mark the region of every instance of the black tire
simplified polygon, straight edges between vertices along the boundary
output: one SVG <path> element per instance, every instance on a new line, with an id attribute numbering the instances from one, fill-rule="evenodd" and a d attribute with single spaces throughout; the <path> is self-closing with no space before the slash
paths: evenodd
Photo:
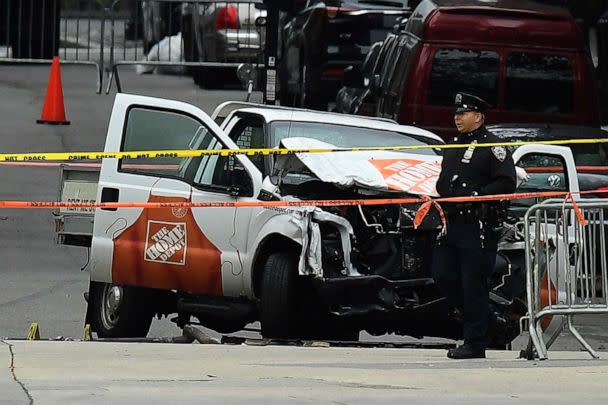
<path id="1" fill-rule="evenodd" d="M 299 278 L 297 270 L 297 256 L 286 252 L 275 252 L 269 256 L 264 267 L 261 285 L 261 295 L 259 311 L 262 330 L 262 334 L 265 338 L 278 339 L 301 339 L 355 341 L 359 341 L 359 331 L 339 320 L 332 318 L 326 306 L 316 293 L 309 280 Z"/>
<path id="2" fill-rule="evenodd" d="M 298 336 L 297 327 L 299 323 L 297 307 L 298 299 L 297 276 L 297 261 L 295 256 L 286 252 L 276 252 L 269 255 L 264 267 L 261 285 L 261 297 L 259 307 L 262 335 L 266 338 L 290 339 Z"/>
<path id="3" fill-rule="evenodd" d="M 89 307 L 88 311 L 92 328 L 97 334 L 99 338 L 125 338 L 146 337 L 150 328 L 153 316 L 144 290 L 135 287 L 119 286 L 113 284 L 91 281 L 89 289 Z"/>

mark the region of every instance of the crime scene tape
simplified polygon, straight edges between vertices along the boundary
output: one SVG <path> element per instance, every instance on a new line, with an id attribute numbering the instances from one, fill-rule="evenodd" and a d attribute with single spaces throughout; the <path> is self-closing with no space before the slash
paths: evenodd
<path id="1" fill-rule="evenodd" d="M 144 151 L 102 152 L 68 152 L 0 154 L 0 161 L 11 162 L 71 161 L 82 160 L 97 160 L 109 158 L 126 159 L 180 158 L 209 156 L 214 155 L 224 156 L 245 155 L 251 156 L 278 155 L 285 155 L 303 153 L 325 153 L 359 151 L 399 151 L 429 149 L 451 149 L 475 147 L 518 146 L 535 144 L 554 145 L 593 144 L 608 143 L 608 138 L 595 138 L 591 139 L 576 139 L 545 141 L 529 141 L 459 144 L 417 145 L 366 147 L 338 148 L 304 149 L 285 149 L 273 148 L 239 149 L 195 150 L 166 150 Z"/>
<path id="2" fill-rule="evenodd" d="M 0 208 L 145 208 L 149 209 L 170 208 L 189 208 L 200 207 L 204 208 L 219 207 L 233 207 L 237 208 L 254 207 L 290 207 L 313 206 L 328 206 L 387 205 L 421 203 L 428 202 L 429 198 L 425 196 L 424 198 L 411 197 L 407 198 L 386 198 L 378 199 L 328 200 L 262 201 L 234 201 L 212 202 L 106 202 L 64 202 L 42 201 L 0 201 Z M 572 194 L 582 195 L 587 194 L 597 194 L 608 193 L 608 190 L 599 189 L 582 191 L 572 193 L 559 191 L 553 192 L 535 192 L 463 197 L 449 197 L 432 199 L 431 201 L 439 203 L 444 202 L 469 202 L 500 201 L 535 198 L 563 197 L 565 198 Z"/>

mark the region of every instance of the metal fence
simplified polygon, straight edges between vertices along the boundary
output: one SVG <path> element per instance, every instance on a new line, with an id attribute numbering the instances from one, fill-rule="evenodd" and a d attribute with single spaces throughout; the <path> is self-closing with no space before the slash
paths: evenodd
<path id="1" fill-rule="evenodd" d="M 0 5 L 0 62 L 19 63 L 51 63 L 53 55 L 58 55 L 63 64 L 93 65 L 96 69 L 97 92 L 101 93 L 105 71 L 108 79 L 107 94 L 115 78 L 119 92 L 118 66 L 134 65 L 139 74 L 158 69 L 164 69 L 183 74 L 187 69 L 196 83 L 204 87 L 212 87 L 223 80 L 227 70 L 233 70 L 241 63 L 246 62 L 261 65 L 263 61 L 265 11 L 259 8 L 263 0 L 235 0 L 229 1 L 195 0 L 1 0 Z"/>
<path id="2" fill-rule="evenodd" d="M 594 358 L 598 357 L 573 324 L 573 316 L 585 314 L 608 314 L 608 303 L 607 248 L 606 239 L 608 212 L 608 199 L 600 200 L 581 200 L 576 204 L 555 200 L 549 200 L 530 208 L 525 216 L 526 248 L 526 259 L 529 331 L 532 344 L 538 358 L 546 360 L 548 349 L 564 328 L 569 331 Z M 543 329 L 548 317 L 561 317 L 562 327 L 557 329 L 545 340 Z"/>

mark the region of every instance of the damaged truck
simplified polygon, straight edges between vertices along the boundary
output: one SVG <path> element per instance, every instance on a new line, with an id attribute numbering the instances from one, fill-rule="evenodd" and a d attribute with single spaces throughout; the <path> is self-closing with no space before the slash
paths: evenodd
<path id="1" fill-rule="evenodd" d="M 457 339 L 462 336 L 462 325 L 447 317 L 448 309 L 430 275 L 434 243 L 443 223 L 434 209 L 416 229 L 413 222 L 420 203 L 392 204 L 384 199 L 436 195 L 435 182 L 440 170 L 442 140 L 432 132 L 382 119 L 240 103 L 222 104 L 211 117 L 193 105 L 171 100 L 124 94 L 116 95 L 105 144 L 105 152 L 196 149 L 205 150 L 260 148 L 316 149 L 391 146 L 427 146 L 418 150 L 369 150 L 271 155 L 245 155 L 153 158 L 148 160 L 105 158 L 99 168 L 65 166 L 62 171 L 61 201 L 84 202 L 197 202 L 220 203 L 213 207 L 133 208 L 63 208 L 54 213 L 59 244 L 90 247 L 87 321 L 99 337 L 146 337 L 154 316 L 170 316 L 181 327 L 194 322 L 222 333 L 233 333 L 258 320 L 266 338 L 357 340 L 361 330 L 376 335 L 391 333 L 420 337 L 435 336 Z M 509 322 L 503 336 L 494 337 L 495 347 L 509 343 L 519 332 L 519 320 L 526 312 L 525 297 L 524 236 L 520 219 L 535 199 L 512 201 L 500 245 L 496 267 L 490 280 L 492 309 Z M 521 191 L 578 191 L 576 168 L 569 148 L 536 144 L 514 149 Z M 221 206 L 225 202 L 308 201 L 310 206 Z M 351 200 L 353 205 L 315 205 L 313 200 Z M 361 204 L 360 200 L 378 200 L 376 205 Z"/>

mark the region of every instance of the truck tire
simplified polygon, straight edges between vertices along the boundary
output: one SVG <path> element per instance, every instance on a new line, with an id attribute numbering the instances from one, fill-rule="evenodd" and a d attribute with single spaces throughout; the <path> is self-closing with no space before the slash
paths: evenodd
<path id="1" fill-rule="evenodd" d="M 99 338 L 123 338 L 146 337 L 154 314 L 150 311 L 144 291 L 135 287 L 123 286 L 100 282 L 91 281 L 89 289 L 89 307 L 88 311 L 92 328 L 97 334 Z"/>
<path id="2" fill-rule="evenodd" d="M 275 252 L 269 256 L 264 267 L 261 285 L 261 296 L 259 310 L 262 332 L 263 337 L 274 339 L 335 340 L 348 341 L 359 341 L 359 331 L 339 320 L 331 318 L 328 309 L 307 280 L 299 279 L 297 268 L 297 256 L 287 252 Z"/>
<path id="3" fill-rule="evenodd" d="M 298 315 L 297 261 L 295 256 L 286 252 L 274 252 L 268 258 L 264 267 L 261 285 L 261 298 L 259 307 L 262 335 L 266 338 L 277 338 L 290 339 L 298 336 L 297 325 L 299 324 Z"/>

